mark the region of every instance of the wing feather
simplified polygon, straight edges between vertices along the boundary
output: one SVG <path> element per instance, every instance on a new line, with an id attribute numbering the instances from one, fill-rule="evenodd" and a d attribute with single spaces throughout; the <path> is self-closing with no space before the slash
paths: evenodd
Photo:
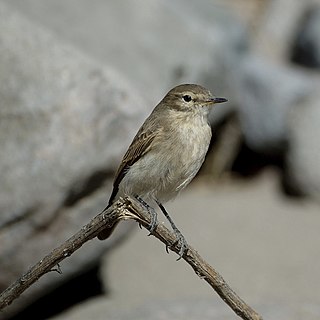
<path id="1" fill-rule="evenodd" d="M 115 176 L 112 193 L 110 197 L 108 207 L 112 204 L 117 194 L 119 189 L 119 185 L 124 177 L 129 168 L 152 148 L 152 143 L 161 130 L 158 127 L 157 130 L 146 130 L 142 127 L 138 132 L 128 149 L 124 156 L 118 169 Z"/>

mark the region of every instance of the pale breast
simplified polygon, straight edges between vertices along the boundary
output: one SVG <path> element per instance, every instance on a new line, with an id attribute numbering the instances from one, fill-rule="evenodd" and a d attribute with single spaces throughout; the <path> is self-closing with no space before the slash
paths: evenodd
<path id="1" fill-rule="evenodd" d="M 193 119 L 193 122 L 187 121 L 181 121 L 174 126 L 171 126 L 160 138 L 155 141 L 155 144 L 150 151 L 141 158 L 129 169 L 122 182 L 119 188 L 126 194 L 131 194 L 155 198 L 162 202 L 165 202 L 175 197 L 179 191 L 186 187 L 196 174 L 200 168 L 205 158 L 210 143 L 211 135 L 211 129 L 207 123 L 201 119 Z"/>
<path id="2" fill-rule="evenodd" d="M 211 137 L 211 129 L 207 123 L 200 122 L 195 125 L 190 125 L 186 124 L 180 127 L 180 132 L 179 136 L 181 136 L 179 157 L 180 157 L 181 166 L 179 167 L 178 171 L 180 171 L 180 179 L 179 183 L 176 187 L 177 191 L 179 191 L 185 187 L 194 177 L 199 170 L 203 163 L 210 143 Z"/>

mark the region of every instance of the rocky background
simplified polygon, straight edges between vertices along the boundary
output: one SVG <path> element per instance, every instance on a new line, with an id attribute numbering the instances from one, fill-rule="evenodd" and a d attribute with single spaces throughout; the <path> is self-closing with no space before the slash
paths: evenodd
<path id="1" fill-rule="evenodd" d="M 197 179 L 168 207 L 186 238 L 224 277 L 241 297 L 268 319 L 320 319 L 319 201 L 320 197 L 320 0 L 154 0 L 150 1 L 134 0 L 111 1 L 97 0 L 0 0 L 0 169 L 1 175 L 0 210 L 0 292 L 4 289 L 44 255 L 73 234 L 105 206 L 110 192 L 113 174 L 122 155 L 142 121 L 171 87 L 185 82 L 202 84 L 218 95 L 227 97 L 229 102 L 211 112 L 214 137 L 211 150 Z M 53 272 L 43 277 L 0 315 L 0 319 L 207 319 L 235 319 L 236 315 L 181 261 L 176 263 L 174 254 L 167 255 L 162 245 L 132 223 L 122 223 L 112 238 L 104 242 L 93 240 L 61 264 L 62 275 Z"/>

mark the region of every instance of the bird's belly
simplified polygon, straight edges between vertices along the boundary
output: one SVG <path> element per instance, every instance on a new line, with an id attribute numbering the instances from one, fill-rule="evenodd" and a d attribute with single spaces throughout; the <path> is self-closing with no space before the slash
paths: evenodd
<path id="1" fill-rule="evenodd" d="M 123 179 L 120 185 L 120 190 L 125 194 L 150 198 L 156 198 L 161 202 L 165 202 L 175 197 L 179 191 L 186 187 L 196 174 L 200 168 L 204 160 L 210 141 L 211 135 L 206 132 L 202 135 L 197 132 L 197 134 L 189 134 L 187 139 L 176 140 L 172 139 L 172 143 L 167 143 L 154 149 L 146 154 L 135 163 L 130 168 Z"/>

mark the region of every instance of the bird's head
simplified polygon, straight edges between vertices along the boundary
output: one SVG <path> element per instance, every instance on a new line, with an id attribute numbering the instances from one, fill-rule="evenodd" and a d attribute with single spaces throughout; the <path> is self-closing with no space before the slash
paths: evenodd
<path id="1" fill-rule="evenodd" d="M 169 108 L 181 111 L 185 111 L 199 109 L 204 108 L 208 109 L 208 107 L 215 105 L 213 104 L 222 103 L 228 101 L 226 98 L 221 98 L 213 96 L 210 91 L 203 87 L 199 85 L 193 84 L 182 84 L 171 89 L 164 98 L 163 101 Z"/>

